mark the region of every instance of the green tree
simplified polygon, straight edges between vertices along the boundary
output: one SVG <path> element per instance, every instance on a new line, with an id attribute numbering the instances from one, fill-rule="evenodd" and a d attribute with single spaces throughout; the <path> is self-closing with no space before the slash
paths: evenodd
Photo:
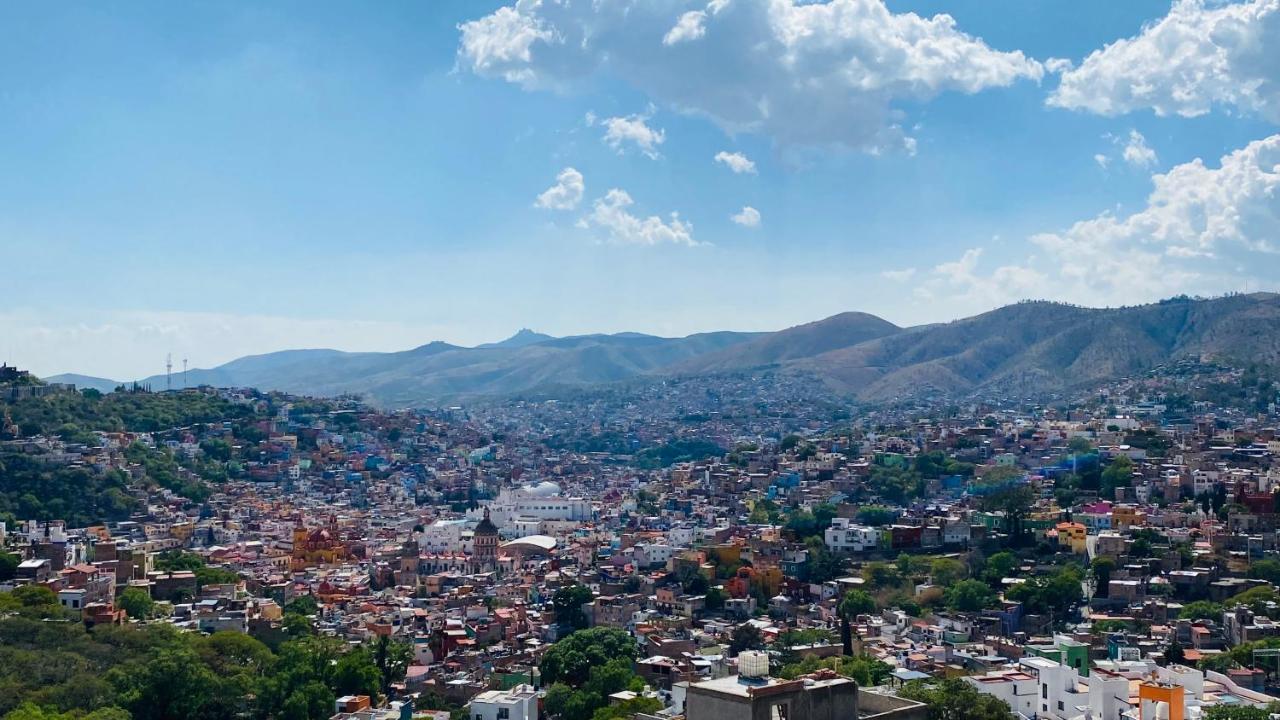
<path id="1" fill-rule="evenodd" d="M 976 580 L 962 580 L 947 588 L 944 595 L 947 606 L 954 610 L 965 612 L 976 612 L 991 606 L 995 603 L 996 598 L 995 594 L 987 584 Z"/>
<path id="2" fill-rule="evenodd" d="M 1017 546 L 1026 541 L 1026 535 L 1023 522 L 1035 501 L 1035 495 L 1031 487 L 1021 476 L 1018 470 L 1012 467 L 1002 466 L 989 471 L 981 480 L 974 483 L 974 488 L 980 499 L 980 506 L 986 511 L 1003 513 L 1005 530 L 1011 544 Z"/>
<path id="3" fill-rule="evenodd" d="M 765 644 L 761 630 L 751 623 L 743 623 L 732 630 L 729 648 L 730 655 L 735 656 L 745 650 L 755 650 L 764 649 Z"/>
<path id="4" fill-rule="evenodd" d="M 967 566 L 956 558 L 936 558 L 930 565 L 930 574 L 935 585 L 948 586 L 967 577 Z"/>
<path id="5" fill-rule="evenodd" d="M 1216 704 L 1204 708 L 1202 715 L 1205 720 L 1269 720 L 1271 709 L 1245 705 L 1236 705 Z"/>
<path id="6" fill-rule="evenodd" d="M 404 679 L 413 659 L 413 649 L 408 643 L 393 640 L 388 636 L 380 635 L 374 643 L 374 660 L 381 679 L 381 687 L 384 695 L 389 695 L 391 685 Z"/>
<path id="7" fill-rule="evenodd" d="M 624 631 L 610 628 L 597 627 L 576 632 L 552 645 L 544 655 L 539 667 L 545 683 L 563 682 L 571 687 L 578 687 L 587 680 L 592 667 L 603 665 L 611 660 L 619 658 L 634 659 L 637 652 L 635 640 Z"/>
<path id="8" fill-rule="evenodd" d="M 978 692 L 974 686 L 960 679 L 946 679 L 933 684 L 917 682 L 908 683 L 897 693 L 902 697 L 924 703 L 928 710 L 928 720 L 1008 720 L 1013 713 L 1006 702 L 991 695 Z"/>
<path id="9" fill-rule="evenodd" d="M 852 621 L 857 615 L 874 613 L 877 607 L 873 598 L 864 591 L 855 589 L 847 592 L 838 606 L 837 610 L 841 624 L 841 636 L 844 655 L 853 655 L 852 630 Z"/>
<path id="10" fill-rule="evenodd" d="M 136 587 L 130 587 L 125 589 L 119 598 L 118 604 L 131 618 L 142 620 L 151 617 L 155 605 L 149 593 L 144 589 Z"/>
<path id="11" fill-rule="evenodd" d="M 593 595 L 590 589 L 584 585 L 575 584 L 559 588 L 553 595 L 552 604 L 555 609 L 557 624 L 562 628 L 570 632 L 587 628 L 589 620 L 582 607 L 593 600 Z"/>
<path id="12" fill-rule="evenodd" d="M 1216 622 L 1221 622 L 1223 615 L 1223 606 L 1219 604 L 1208 601 L 1194 601 L 1184 606 L 1180 612 L 1179 617 L 1184 619 L 1199 620 L 1212 620 Z"/>
<path id="13" fill-rule="evenodd" d="M 11 580 L 15 577 L 17 568 L 19 564 L 19 559 L 16 555 L 6 552 L 0 551 L 0 582 Z M 3 473 L 3 466 L 0 466 L 0 473 Z"/>
<path id="14" fill-rule="evenodd" d="M 1108 597 L 1109 593 L 1109 584 L 1116 565 L 1115 561 L 1109 557 L 1101 556 L 1093 559 L 1090 565 L 1090 573 L 1094 581 L 1095 588 L 1095 596 L 1102 598 Z"/>
<path id="15" fill-rule="evenodd" d="M 1004 578 L 1013 576 L 1019 565 L 1019 559 L 1013 552 L 1003 551 L 993 554 L 987 558 L 983 573 L 985 579 L 994 586 L 998 586 Z"/>
<path id="16" fill-rule="evenodd" d="M 706 610 L 715 612 L 723 609 L 727 597 L 724 591 L 718 587 L 712 587 L 707 590 L 704 600 L 704 606 Z"/>

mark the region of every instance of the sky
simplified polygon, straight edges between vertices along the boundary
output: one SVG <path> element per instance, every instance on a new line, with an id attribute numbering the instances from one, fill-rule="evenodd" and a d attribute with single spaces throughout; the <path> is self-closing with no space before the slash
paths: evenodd
<path id="1" fill-rule="evenodd" d="M 206 368 L 246 355 L 300 347 L 399 351 L 439 339 L 465 346 L 497 340 L 525 327 L 556 335 L 629 331 L 675 336 L 710 330 L 775 330 L 856 309 L 905 325 L 952 320 L 1032 297 L 1103 307 L 1148 302 L 1173 295 L 1276 290 L 1280 264 L 1280 1 L 779 0 L 445 0 L 368 3 L 310 0 L 303 2 L 6 3 L 0 15 L 0 358 L 45 375 L 69 371 L 126 380 L 164 371 L 165 355 Z"/>

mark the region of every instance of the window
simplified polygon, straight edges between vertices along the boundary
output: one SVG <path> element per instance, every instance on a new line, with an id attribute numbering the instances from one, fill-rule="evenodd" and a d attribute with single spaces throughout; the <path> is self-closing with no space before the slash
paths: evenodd
<path id="1" fill-rule="evenodd" d="M 497 716 L 499 720 L 508 720 L 509 716 L 509 708 L 503 707 L 498 709 Z"/>
<path id="2" fill-rule="evenodd" d="M 1041 685 L 1042 691 L 1042 698 L 1046 698 L 1047 700 L 1047 684 L 1043 684 Z"/>
<path id="3" fill-rule="evenodd" d="M 1064 705 L 1063 701 L 1058 701 L 1057 704 L 1057 708 L 1060 712 L 1064 710 Z"/>
<path id="4" fill-rule="evenodd" d="M 788 720 L 789 716 L 789 704 L 784 702 L 773 705 L 770 709 L 770 720 Z"/>

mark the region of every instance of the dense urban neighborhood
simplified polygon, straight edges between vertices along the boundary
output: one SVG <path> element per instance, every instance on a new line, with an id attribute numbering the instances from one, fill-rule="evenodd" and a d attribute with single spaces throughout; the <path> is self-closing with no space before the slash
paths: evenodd
<path id="1" fill-rule="evenodd" d="M 761 375 L 739 374 L 580 392 L 559 400 L 513 398 L 417 411 L 376 409 L 353 397 L 318 399 L 247 389 L 120 387 L 109 393 L 42 381 L 11 366 L 0 369 L 0 518 L 3 522 L 0 714 L 5 718 L 304 718 L 532 720 L 719 719 L 743 712 L 761 720 L 1039 718 L 1055 720 L 1264 720 L 1280 701 L 1280 446 L 1277 388 L 1264 370 L 1187 360 L 1073 395 L 1042 401 L 932 398 L 861 406 Z"/>

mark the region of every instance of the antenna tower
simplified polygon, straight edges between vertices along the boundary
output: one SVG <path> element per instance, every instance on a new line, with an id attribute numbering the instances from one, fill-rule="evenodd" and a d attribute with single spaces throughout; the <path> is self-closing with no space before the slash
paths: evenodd
<path id="1" fill-rule="evenodd" d="M 183 389 L 187 389 L 187 375 L 188 359 L 184 357 L 182 361 L 183 365 L 182 378 L 182 383 Z"/>
<path id="2" fill-rule="evenodd" d="M 172 389 L 171 384 L 172 357 L 171 353 L 166 355 L 166 391 L 170 391 Z"/>

